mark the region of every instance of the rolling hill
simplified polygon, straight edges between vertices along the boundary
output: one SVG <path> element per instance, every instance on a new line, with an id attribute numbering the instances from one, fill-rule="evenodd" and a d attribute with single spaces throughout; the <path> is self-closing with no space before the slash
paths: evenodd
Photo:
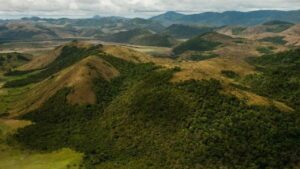
<path id="1" fill-rule="evenodd" d="M 175 39 L 168 35 L 164 34 L 157 34 L 145 29 L 134 29 L 132 30 L 124 31 L 116 33 L 112 35 L 109 35 L 104 38 L 105 40 L 110 42 L 125 43 L 137 45 L 152 46 L 170 47 L 175 45 L 177 43 Z"/>
<path id="2" fill-rule="evenodd" d="M 166 26 L 174 24 L 191 24 L 211 26 L 239 25 L 249 26 L 254 25 L 262 24 L 266 22 L 274 20 L 278 20 L 295 23 L 300 23 L 300 17 L 299 19 L 300 12 L 299 10 L 293 11 L 286 11 L 264 10 L 259 11 L 244 12 L 234 11 L 228 11 L 221 13 L 213 12 L 209 12 L 197 14 L 186 15 L 174 12 L 168 12 L 151 18 L 151 20 L 157 21 Z"/>

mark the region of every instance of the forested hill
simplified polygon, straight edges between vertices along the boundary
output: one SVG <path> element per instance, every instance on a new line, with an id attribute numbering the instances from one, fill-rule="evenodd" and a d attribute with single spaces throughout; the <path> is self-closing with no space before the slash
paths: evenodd
<path id="1" fill-rule="evenodd" d="M 295 167 L 300 158 L 300 119 L 297 99 L 299 92 L 299 69 L 298 50 L 276 55 L 266 56 L 250 62 L 261 67 L 262 75 L 253 77 L 244 83 L 250 84 L 249 90 L 289 103 L 296 111 L 283 112 L 272 106 L 256 106 L 247 104 L 245 100 L 241 100 L 232 95 L 224 94 L 224 84 L 217 80 L 192 80 L 181 82 L 169 82 L 173 75 L 181 68 L 165 69 L 150 63 L 134 63 L 105 53 L 93 47 L 81 53 L 83 57 L 90 54 L 104 62 L 109 67 L 117 70 L 119 74 L 108 80 L 100 76 L 94 79 L 92 89 L 96 96 L 97 100 L 94 104 L 69 104 L 69 94 L 76 93 L 76 89 L 68 86 L 58 91 L 39 108 L 19 117 L 23 119 L 31 120 L 34 124 L 19 130 L 13 137 L 20 145 L 28 149 L 42 151 L 52 151 L 67 147 L 84 153 L 84 161 L 81 168 L 94 169 L 100 168 L 153 169 L 171 169 L 228 168 L 261 169 L 273 168 L 278 169 Z M 271 92 L 277 88 L 273 82 L 280 82 L 282 77 L 286 83 L 287 79 L 293 87 L 288 87 L 283 91 Z M 255 82 L 257 78 L 274 80 L 267 86 L 257 86 Z M 76 47 L 68 48 L 68 53 L 81 51 Z M 277 69 L 283 68 L 287 71 L 283 77 Z M 90 69 L 96 69 L 93 65 L 87 64 Z M 296 92 L 293 96 L 286 94 Z M 283 60 L 278 56 L 286 56 Z M 278 65 L 273 70 L 272 65 Z"/>

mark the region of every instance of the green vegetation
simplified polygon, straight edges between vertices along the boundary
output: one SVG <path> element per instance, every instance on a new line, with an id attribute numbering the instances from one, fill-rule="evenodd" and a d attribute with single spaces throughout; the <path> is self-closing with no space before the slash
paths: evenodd
<path id="1" fill-rule="evenodd" d="M 0 71 L 10 71 L 15 68 L 23 64 L 24 64 L 29 61 L 31 56 L 24 54 L 14 52 L 12 53 L 0 53 Z"/>
<path id="2" fill-rule="evenodd" d="M 286 30 L 295 24 L 287 22 L 281 21 L 274 20 L 276 21 L 272 21 L 264 23 L 263 25 L 268 26 L 266 30 L 268 32 L 278 33 L 282 32 Z"/>
<path id="3" fill-rule="evenodd" d="M 176 24 L 174 24 L 170 26 L 163 32 L 177 38 L 191 38 L 209 32 L 211 32 L 215 29 L 212 27 L 201 27 L 186 25 Z"/>
<path id="4" fill-rule="evenodd" d="M 260 40 L 260 41 L 265 42 L 270 42 L 274 44 L 280 45 L 284 45 L 288 42 L 284 40 L 284 37 L 280 36 L 276 36 L 274 37 L 268 37 L 261 39 Z"/>
<path id="5" fill-rule="evenodd" d="M 181 54 L 187 51 L 209 51 L 213 50 L 218 46 L 222 44 L 219 42 L 211 41 L 203 39 L 202 35 L 197 37 L 196 37 L 189 40 L 179 45 L 173 49 L 173 52 L 178 55 L 179 54 Z"/>
<path id="6" fill-rule="evenodd" d="M 18 146 L 8 146 L 7 143 L 12 141 L 9 136 L 15 132 L 17 128 L 26 126 L 31 123 L 27 121 L 7 119 L 0 119 L 0 168 L 3 169 L 79 169 L 82 160 L 83 154 L 65 148 L 57 151 L 44 153 L 32 151 L 32 150 L 27 151 Z"/>
<path id="7" fill-rule="evenodd" d="M 96 105 L 74 106 L 67 104 L 66 97 L 71 89 L 61 90 L 44 104 L 41 108 L 23 116 L 22 118 L 32 120 L 34 124 L 18 131 L 14 138 L 22 145 L 31 149 L 47 151 L 55 150 L 65 147 L 69 147 L 85 154 L 84 163 L 86 168 L 111 168 L 144 169 L 205 168 L 228 168 L 261 169 L 272 168 L 277 169 L 290 168 L 299 160 L 300 148 L 300 115 L 295 112 L 284 113 L 274 108 L 250 106 L 243 101 L 231 96 L 221 94 L 222 86 L 218 80 L 189 81 L 178 83 L 170 83 L 169 80 L 177 69 L 169 70 L 161 70 L 150 64 L 135 64 L 106 55 L 101 57 L 118 69 L 122 75 L 109 82 L 98 79 L 95 86 L 98 101 Z"/>
<path id="8" fill-rule="evenodd" d="M 272 54 L 274 49 L 274 47 L 270 46 L 266 47 L 262 46 L 263 47 L 258 47 L 256 50 L 261 53 L 264 54 Z"/>
<path id="9" fill-rule="evenodd" d="M 110 35 L 104 38 L 107 41 L 122 43 L 127 43 L 137 45 L 149 46 L 168 47 L 174 46 L 176 44 L 176 40 L 170 36 L 166 34 L 163 34 L 153 33 L 150 31 L 146 29 L 138 28 L 130 30 L 119 32 L 112 35 Z"/>
<path id="10" fill-rule="evenodd" d="M 62 50 L 61 54 L 58 57 L 55 61 L 48 65 L 45 69 L 31 75 L 23 79 L 21 79 L 9 81 L 3 86 L 8 87 L 18 87 L 27 85 L 33 83 L 39 82 L 47 78 L 65 68 L 71 65 L 84 58 L 100 52 L 97 46 L 89 48 L 81 48 L 74 46 L 65 46 Z M 9 73 L 14 75 L 17 74 L 24 74 L 24 72 L 23 72 L 17 71 L 19 72 Z"/>
<path id="11" fill-rule="evenodd" d="M 135 29 L 134 29 L 126 31 L 119 32 L 112 35 L 109 35 L 105 40 L 114 42 L 123 43 L 127 43 L 131 41 L 133 39 L 139 36 L 151 35 L 152 34 L 149 30 L 137 28 Z"/>
<path id="12" fill-rule="evenodd" d="M 218 57 L 219 56 L 218 54 L 210 53 L 205 54 L 201 53 L 196 53 L 198 54 L 194 54 L 188 58 L 190 59 L 188 60 L 196 61 L 200 61 L 209 59 Z"/>
<path id="13" fill-rule="evenodd" d="M 244 83 L 251 86 L 251 90 L 259 94 L 273 98 L 284 102 L 291 106 L 299 111 L 300 109 L 300 63 L 300 49 L 292 50 L 287 52 L 283 52 L 278 54 L 266 55 L 262 57 L 258 58 L 254 58 L 250 59 L 251 63 L 257 66 L 261 73 L 247 76 L 244 80 Z"/>
<path id="14" fill-rule="evenodd" d="M 237 27 L 232 29 L 232 34 L 235 35 L 239 35 L 245 30 L 247 29 L 243 27 Z"/>
<path id="15" fill-rule="evenodd" d="M 223 75 L 226 77 L 233 79 L 239 78 L 240 77 L 239 74 L 236 73 L 236 72 L 229 70 L 222 70 L 221 73 Z"/>
<path id="16" fill-rule="evenodd" d="M 82 159 L 82 154 L 76 152 L 69 149 L 63 149 L 58 151 L 46 153 L 28 152 L 20 150 L 17 149 L 13 147 L 9 147 L 2 145 L 0 145 L 1 150 L 0 151 L 0 168 L 3 169 L 79 169 L 80 167 L 80 163 Z"/>
<path id="17" fill-rule="evenodd" d="M 176 44 L 176 40 L 170 36 L 169 35 L 161 34 L 150 34 L 152 35 L 147 35 L 138 37 L 131 40 L 130 39 L 130 43 L 138 45 L 150 46 L 167 47 L 171 47 L 175 45 Z"/>
<path id="18" fill-rule="evenodd" d="M 242 44 L 246 42 L 241 39 L 237 39 L 239 40 L 234 40 L 235 43 L 240 44 Z"/>

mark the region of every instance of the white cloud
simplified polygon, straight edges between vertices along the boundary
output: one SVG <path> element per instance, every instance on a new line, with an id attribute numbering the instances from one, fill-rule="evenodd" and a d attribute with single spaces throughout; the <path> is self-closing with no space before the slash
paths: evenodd
<path id="1" fill-rule="evenodd" d="M 145 17 L 172 10 L 173 11 L 199 12 L 214 11 L 240 10 L 245 11 L 263 9 L 275 9 L 290 10 L 300 8 L 300 0 L 0 0 L 0 17 L 4 18 L 9 17 L 32 16 L 32 15 L 46 17 L 44 16 L 53 17 L 61 17 L 65 16 L 72 17 L 86 17 L 98 14 L 99 15 L 112 15 L 132 17 L 136 16 Z"/>

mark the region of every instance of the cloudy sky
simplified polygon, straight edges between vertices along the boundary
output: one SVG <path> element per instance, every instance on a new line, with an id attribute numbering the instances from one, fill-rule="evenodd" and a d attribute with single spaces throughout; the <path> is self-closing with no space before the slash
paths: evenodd
<path id="1" fill-rule="evenodd" d="M 220 12 L 230 10 L 251 11 L 261 9 L 272 9 L 289 10 L 300 9 L 300 0 L 0 0 L 0 18 L 17 18 L 27 16 L 56 17 L 84 18 L 95 15 L 106 16 L 110 16 L 143 17 L 147 17 L 168 11 L 176 11 L 184 13 L 197 13 L 209 11 L 216 11 Z"/>

